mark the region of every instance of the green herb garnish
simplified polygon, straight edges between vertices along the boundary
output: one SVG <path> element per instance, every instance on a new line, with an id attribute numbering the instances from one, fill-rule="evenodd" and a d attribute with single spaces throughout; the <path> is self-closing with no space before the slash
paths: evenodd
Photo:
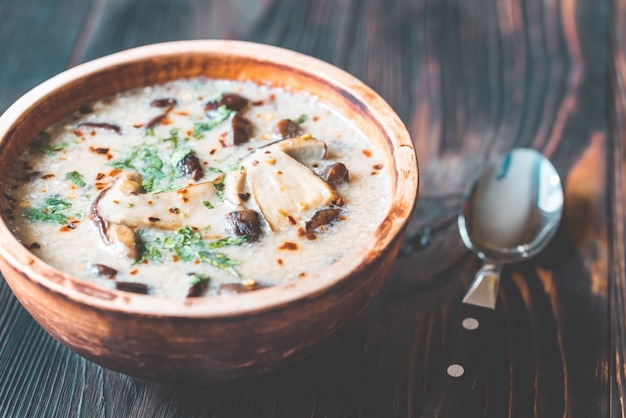
<path id="1" fill-rule="evenodd" d="M 202 201 L 203 205 L 209 209 L 213 209 L 215 207 L 208 201 Z"/>
<path id="2" fill-rule="evenodd" d="M 235 112 L 229 109 L 226 106 L 222 105 L 216 109 L 212 111 L 207 114 L 209 118 L 210 118 L 208 122 L 198 122 L 194 123 L 193 130 L 193 136 L 198 139 L 203 138 L 203 133 L 209 131 L 213 129 L 231 116 Z"/>
<path id="3" fill-rule="evenodd" d="M 36 221 L 57 223 L 64 225 L 68 223 L 68 215 L 64 212 L 71 207 L 71 203 L 61 199 L 55 198 L 46 198 L 43 206 L 38 208 L 32 207 L 25 211 L 24 215 L 27 219 Z"/>
<path id="4" fill-rule="evenodd" d="M 137 264 L 147 260 L 156 262 L 161 261 L 166 254 L 176 255 L 181 260 L 187 262 L 199 262 L 206 263 L 240 277 L 240 275 L 234 267 L 240 264 L 240 261 L 231 259 L 226 254 L 213 250 L 227 246 L 238 246 L 243 244 L 247 241 L 246 237 L 228 237 L 217 240 L 210 241 L 204 239 L 199 231 L 187 225 L 174 233 L 161 233 L 149 242 L 140 229 L 139 236 L 143 244 L 144 251 Z"/>
<path id="5" fill-rule="evenodd" d="M 303 123 L 307 120 L 307 115 L 305 114 L 301 114 L 298 119 L 297 118 L 294 122 L 299 125 Z"/>
<path id="6" fill-rule="evenodd" d="M 216 190 L 216 195 L 220 202 L 223 202 L 224 200 L 223 196 L 225 187 L 225 183 L 224 182 L 225 176 L 223 176 L 219 181 L 211 183 Z"/>
<path id="7" fill-rule="evenodd" d="M 86 184 L 83 180 L 82 176 L 78 171 L 67 172 L 65 179 L 70 181 L 74 183 L 74 184 L 79 187 L 83 187 L 87 185 Z"/>
<path id="8" fill-rule="evenodd" d="M 178 130 L 177 128 L 173 128 L 169 130 L 169 134 L 170 136 L 161 140 L 163 142 L 170 142 L 172 145 L 173 150 L 178 148 L 179 139 L 178 134 Z"/>
<path id="9" fill-rule="evenodd" d="M 132 151 L 131 155 L 124 159 L 115 161 L 111 165 L 116 168 L 133 170 L 142 176 L 142 187 L 146 193 L 157 193 L 163 190 L 172 190 L 178 188 L 173 182 L 177 176 L 174 168 L 171 164 L 163 162 L 158 153 L 158 148 L 146 145 L 137 147 Z"/>

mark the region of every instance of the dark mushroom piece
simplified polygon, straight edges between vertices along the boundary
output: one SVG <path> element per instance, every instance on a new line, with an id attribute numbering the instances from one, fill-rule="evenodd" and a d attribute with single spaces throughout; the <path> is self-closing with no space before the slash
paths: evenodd
<path id="1" fill-rule="evenodd" d="M 310 220 L 305 223 L 305 228 L 308 233 L 313 232 L 322 228 L 329 225 L 338 218 L 341 212 L 341 209 L 335 208 L 328 208 L 317 211 Z"/>
<path id="2" fill-rule="evenodd" d="M 143 283 L 133 282 L 116 282 L 116 289 L 127 292 L 142 294 L 147 294 L 149 289 L 147 285 Z"/>
<path id="3" fill-rule="evenodd" d="M 97 263 L 93 263 L 91 267 L 94 273 L 99 276 L 107 277 L 111 279 L 112 279 L 117 275 L 118 271 L 115 269 L 106 265 Z"/>
<path id="4" fill-rule="evenodd" d="M 121 129 L 118 125 L 104 122 L 82 122 L 77 125 L 77 128 L 96 128 L 108 130 L 111 130 L 117 133 L 117 134 L 121 134 Z"/>
<path id="5" fill-rule="evenodd" d="M 294 121 L 290 119 L 284 119 L 279 121 L 273 129 L 273 132 L 282 139 L 293 138 L 303 133 L 303 131 L 300 125 Z"/>
<path id="6" fill-rule="evenodd" d="M 189 288 L 186 296 L 187 298 L 196 297 L 202 296 L 207 291 L 209 284 L 209 280 L 207 276 L 199 276 L 194 273 L 188 273 L 188 276 L 197 278 L 193 284 Z"/>
<path id="7" fill-rule="evenodd" d="M 232 144 L 236 146 L 248 142 L 250 138 L 252 131 L 252 125 L 250 121 L 244 116 L 239 114 L 235 114 L 231 119 L 231 123 L 230 136 Z"/>
<path id="8" fill-rule="evenodd" d="M 349 171 L 343 163 L 338 162 L 327 167 L 325 171 L 323 176 L 327 183 L 334 187 L 340 184 L 349 182 Z"/>
<path id="9" fill-rule="evenodd" d="M 172 107 L 176 106 L 177 102 L 178 101 L 174 98 L 164 98 L 160 99 L 156 99 L 154 100 L 149 104 L 153 107 L 162 108 Z"/>
<path id="10" fill-rule="evenodd" d="M 215 110 L 221 106 L 225 106 L 229 110 L 238 112 L 244 108 L 248 104 L 249 100 L 246 98 L 237 94 L 232 93 L 224 94 L 220 100 L 211 101 L 206 103 L 205 107 L 205 111 Z"/>
<path id="11" fill-rule="evenodd" d="M 231 234 L 237 236 L 245 236 L 249 242 L 255 242 L 259 239 L 261 231 L 259 216 L 256 211 L 249 209 L 243 209 L 230 212 L 225 215 L 226 222 L 225 226 L 227 231 Z"/>
<path id="12" fill-rule="evenodd" d="M 167 113 L 165 113 L 156 116 L 149 121 L 144 126 L 146 130 L 151 129 L 158 125 L 162 123 L 163 120 L 167 117 Z"/>
<path id="13" fill-rule="evenodd" d="M 203 168 L 197 156 L 193 152 L 188 154 L 180 161 L 176 164 L 176 168 L 180 175 L 187 176 L 191 176 L 194 181 L 197 181 L 203 177 L 204 173 Z"/>

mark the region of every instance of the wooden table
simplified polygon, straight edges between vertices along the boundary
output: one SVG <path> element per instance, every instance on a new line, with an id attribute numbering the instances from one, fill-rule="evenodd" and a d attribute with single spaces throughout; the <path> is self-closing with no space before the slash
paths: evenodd
<path id="1" fill-rule="evenodd" d="M 275 44 L 312 55 L 342 67 L 374 88 L 397 110 L 413 136 L 421 171 L 420 195 L 401 255 L 384 289 L 361 318 L 330 343 L 299 364 L 269 375 L 215 385 L 169 384 L 140 380 L 98 366 L 76 355 L 44 333 L 19 304 L 3 280 L 0 284 L 0 417 L 106 416 L 118 417 L 419 417 L 427 396 L 438 388 L 434 385 L 447 333 L 462 297 L 480 263 L 461 243 L 455 222 L 461 194 L 480 166 L 512 147 L 532 146 L 551 158 L 562 177 L 565 190 L 565 218 L 551 247 L 532 261 L 504 269 L 483 383 L 475 386 L 466 415 L 492 417 L 614 417 L 626 415 L 626 292 L 624 231 L 626 195 L 626 5 L 624 1 L 538 0 L 316 0 L 229 0 L 80 0 L 36 1 L 0 0 L 0 111 L 39 82 L 75 64 L 133 46 L 167 40 L 198 38 L 233 38 Z"/>

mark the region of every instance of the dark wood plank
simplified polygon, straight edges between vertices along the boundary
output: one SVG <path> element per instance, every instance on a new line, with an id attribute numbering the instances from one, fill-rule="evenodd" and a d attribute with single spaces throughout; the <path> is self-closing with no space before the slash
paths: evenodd
<path id="1" fill-rule="evenodd" d="M 563 179 L 566 191 L 566 216 L 555 242 L 538 259 L 505 269 L 484 374 L 484 386 L 478 387 L 467 416 L 502 417 L 587 417 L 624 416 L 624 293 L 624 184 L 626 97 L 616 92 L 626 92 L 625 6 L 611 1 L 479 0 L 400 0 L 236 1 L 94 0 L 87 17 L 75 3 L 64 25 L 56 27 L 68 38 L 62 41 L 38 29 L 10 55 L 31 44 L 38 63 L 22 74 L 13 69 L 0 73 L 0 81 L 13 89 L 0 92 L 0 104 L 67 65 L 133 46 L 167 40 L 209 37 L 245 39 L 288 47 L 334 63 L 364 80 L 388 100 L 408 125 L 416 145 L 421 171 L 420 198 L 402 253 L 384 290 L 355 324 L 303 362 L 270 375 L 216 385 L 167 384 L 140 380 L 102 368 L 73 354 L 45 334 L 18 304 L 4 283 L 0 284 L 0 416 L 62 416 L 345 417 L 419 417 L 425 400 L 434 387 L 448 328 L 480 261 L 463 247 L 456 228 L 456 216 L 462 192 L 482 164 L 512 146 L 531 146 L 551 157 Z M 0 5 L 0 39 L 4 44 L 29 23 L 44 25 L 25 2 L 4 0 Z M 608 45 L 612 19 L 616 19 L 613 49 Z M 613 111 L 613 131 L 609 131 L 608 111 Z M 609 331 L 609 307 L 615 312 Z M 52 54 L 57 41 L 63 51 Z"/>
<path id="2" fill-rule="evenodd" d="M 626 235 L 625 231 L 626 215 L 626 71 L 626 2 L 615 2 L 613 10 L 613 18 L 611 74 L 610 94 L 611 100 L 611 130 L 613 141 L 611 165 L 609 181 L 612 193 L 612 206 L 611 215 L 614 225 L 610 235 L 612 244 L 611 259 L 611 332 L 610 370 L 611 374 L 610 411 L 611 416 L 620 417 L 626 416 L 626 258 Z"/>
<path id="3" fill-rule="evenodd" d="M 29 89 L 66 68 L 72 54 L 72 50 L 81 30 L 81 25 L 90 8 L 90 1 L 71 0 L 59 2 L 23 2 L 6 0 L 0 2 L 0 37 L 2 44 L 0 51 L 0 60 L 2 67 L 0 74 L 0 112 L 4 111 L 10 104 Z"/>

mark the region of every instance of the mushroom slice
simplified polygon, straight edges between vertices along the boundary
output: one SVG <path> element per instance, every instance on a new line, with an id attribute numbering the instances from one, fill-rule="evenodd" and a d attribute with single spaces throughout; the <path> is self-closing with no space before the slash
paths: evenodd
<path id="1" fill-rule="evenodd" d="M 223 199 L 228 202 L 236 206 L 243 205 L 244 201 L 243 197 L 250 194 L 247 193 L 246 174 L 245 170 L 241 169 L 228 174 L 224 181 L 224 188 Z"/>
<path id="2" fill-rule="evenodd" d="M 243 160 L 243 164 L 247 171 L 248 180 L 256 201 L 260 209 L 272 230 L 277 230 L 282 226 L 296 222 L 310 211 L 329 206 L 331 202 L 340 197 L 336 191 L 308 168 L 281 150 L 280 142 L 272 146 L 259 149 L 252 153 Z"/>
<path id="3" fill-rule="evenodd" d="M 202 207 L 202 201 L 216 197 L 217 190 L 214 182 L 198 183 L 176 191 L 154 194 L 139 194 L 137 188 L 132 189 L 133 181 L 127 173 L 122 173 L 108 188 L 104 189 L 96 200 L 95 209 L 101 217 L 113 224 L 122 224 L 131 228 L 148 227 L 164 230 L 174 230 L 183 227 L 183 218 L 186 223 L 195 223 L 194 218 L 198 216 L 199 209 L 198 204 Z"/>
<path id="4" fill-rule="evenodd" d="M 225 179 L 223 174 L 211 182 L 198 183 L 176 191 L 157 194 L 141 194 L 141 177 L 135 173 L 124 172 L 97 196 L 91 208 L 90 218 L 99 230 L 104 242 L 130 258 L 137 258 L 138 252 L 136 247 L 134 230 L 140 227 L 154 228 L 164 230 L 175 230 L 187 225 L 199 228 L 211 225 L 211 233 L 221 237 L 226 233 L 223 219 L 229 209 L 224 205 L 207 204 L 219 200 L 218 193 Z"/>
<path id="5" fill-rule="evenodd" d="M 305 135 L 283 140 L 276 143 L 271 146 L 278 146 L 282 151 L 303 164 L 308 165 L 312 162 L 323 160 L 327 155 L 327 146 L 325 142 L 314 138 L 309 134 Z"/>
<path id="6" fill-rule="evenodd" d="M 106 235 L 109 244 L 113 247 L 115 252 L 132 259 L 137 259 L 139 255 L 137 247 L 136 237 L 134 231 L 130 228 L 124 225 L 118 224 L 110 224 L 106 231 Z"/>

